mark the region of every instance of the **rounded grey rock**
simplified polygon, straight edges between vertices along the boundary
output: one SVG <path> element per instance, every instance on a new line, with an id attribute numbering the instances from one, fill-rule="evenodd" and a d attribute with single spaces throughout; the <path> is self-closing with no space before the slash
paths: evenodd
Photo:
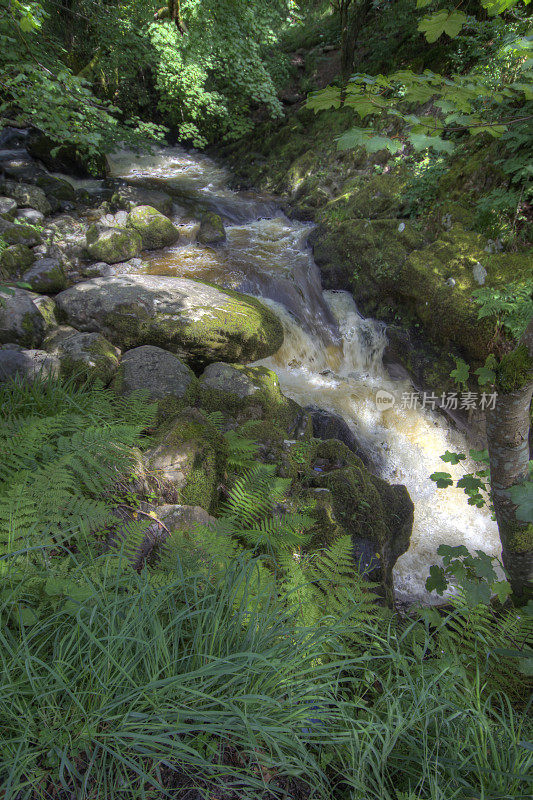
<path id="1" fill-rule="evenodd" d="M 10 380 L 16 378 L 32 381 L 40 377 L 58 376 L 59 372 L 59 360 L 45 351 L 32 349 L 28 350 L 2 349 L 0 352 L 0 382 L 5 382 Z"/>
<path id="2" fill-rule="evenodd" d="M 150 399 L 156 400 L 171 396 L 182 400 L 195 378 L 191 369 L 186 365 L 175 355 L 158 347 L 150 346 L 141 346 L 125 353 L 122 359 L 116 382 L 116 388 L 123 394 L 128 394 L 137 390 L 142 390 L 148 393 Z"/>

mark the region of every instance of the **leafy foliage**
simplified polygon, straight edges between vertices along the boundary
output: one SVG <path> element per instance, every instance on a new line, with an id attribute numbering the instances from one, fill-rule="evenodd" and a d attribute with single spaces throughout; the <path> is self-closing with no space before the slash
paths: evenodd
<path id="1" fill-rule="evenodd" d="M 103 528 L 111 519 L 110 505 L 104 498 L 104 494 L 118 477 L 130 470 L 135 460 L 134 446 L 139 444 L 141 434 L 153 418 L 153 410 L 143 399 L 136 396 L 123 400 L 96 386 L 78 388 L 55 381 L 44 382 L 38 381 L 33 384 L 10 382 L 0 387 L 0 398 L 4 414 L 0 426 L 0 443 L 3 455 L 0 471 L 0 546 L 4 554 L 27 548 L 48 548 L 67 543 L 81 547 L 89 534 Z"/>
<path id="2" fill-rule="evenodd" d="M 524 25 L 521 30 L 512 32 L 500 49 L 512 62 L 498 84 L 482 70 L 475 69 L 463 74 L 442 75 L 427 69 L 420 73 L 405 68 L 386 74 L 357 73 L 351 77 L 346 87 L 329 86 L 310 95 L 307 104 L 309 108 L 318 111 L 330 108 L 352 108 L 364 124 L 345 133 L 338 140 L 339 150 L 363 145 L 370 153 L 383 148 L 395 152 L 407 144 L 416 151 L 452 152 L 454 148 L 453 134 L 468 131 L 473 137 L 484 133 L 497 138 L 509 131 L 509 125 L 529 119 L 527 112 L 516 113 L 516 109 L 530 100 L 532 69 L 530 39 L 524 34 L 527 29 Z M 444 35 L 456 37 L 470 18 L 459 9 L 439 8 L 423 18 L 417 26 L 431 45 Z M 379 127 L 388 131 L 394 129 L 394 134 L 380 132 Z M 429 3 L 421 2 L 417 7 L 424 7 Z"/>
<path id="3" fill-rule="evenodd" d="M 516 340 L 520 339 L 526 328 L 529 321 L 533 315 L 533 300 L 530 287 L 517 284 L 511 284 L 505 287 L 496 289 L 488 287 L 479 288 L 473 292 L 473 296 L 480 307 L 478 311 L 478 319 L 489 317 L 496 317 L 498 330 L 504 329 Z"/>

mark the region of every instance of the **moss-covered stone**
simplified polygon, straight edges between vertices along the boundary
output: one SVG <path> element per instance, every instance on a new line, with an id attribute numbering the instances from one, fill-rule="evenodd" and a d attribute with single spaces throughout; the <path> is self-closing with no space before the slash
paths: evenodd
<path id="1" fill-rule="evenodd" d="M 208 511 L 214 510 L 217 502 L 217 488 L 222 479 L 227 455 L 227 446 L 224 438 L 201 411 L 191 408 L 186 408 L 162 428 L 157 435 L 155 447 L 147 453 L 146 462 L 148 471 L 155 471 L 161 479 L 172 484 L 177 493 L 177 500 L 184 505 L 200 506 Z"/>
<path id="2" fill-rule="evenodd" d="M 179 232 L 169 219 L 153 207 L 144 205 L 134 208 L 128 215 L 127 225 L 138 233 L 142 240 L 142 245 L 144 249 L 155 249 L 170 246 L 176 243 L 179 239 Z"/>
<path id="3" fill-rule="evenodd" d="M 64 267 L 59 260 L 51 258 L 44 258 L 36 261 L 31 268 L 23 274 L 23 281 L 31 286 L 32 290 L 41 293 L 47 293 L 54 294 L 64 289 L 67 284 L 67 278 Z"/>
<path id="4" fill-rule="evenodd" d="M 7 181 L 0 181 L 0 191 L 7 196 L 14 199 L 19 207 L 27 207 L 32 208 L 46 215 L 51 213 L 51 206 L 43 190 L 37 186 L 31 184 L 19 183 L 15 181 L 5 180 Z"/>
<path id="5" fill-rule="evenodd" d="M 86 244 L 89 255 L 97 261 L 102 261 L 109 264 L 123 262 L 135 257 L 142 251 L 142 240 L 140 234 L 132 228 L 122 228 L 118 227 L 103 229 L 94 223 L 88 230 L 86 236 Z"/>
<path id="6" fill-rule="evenodd" d="M 9 246 L 0 253 L 0 271 L 4 277 L 18 277 L 34 262 L 35 258 L 31 249 L 27 245 L 19 244 Z"/>
<path id="7" fill-rule="evenodd" d="M 201 215 L 201 223 L 197 238 L 199 243 L 207 245 L 213 245 L 220 244 L 226 240 L 226 234 L 222 218 L 218 214 L 211 212 L 206 212 Z"/>
<path id="8" fill-rule="evenodd" d="M 17 245 L 21 244 L 30 247 L 37 245 L 42 243 L 42 237 L 38 229 L 32 225 L 23 223 L 12 223 L 4 219 L 0 219 L 0 234 L 5 243 L 9 245 Z"/>
<path id="9" fill-rule="evenodd" d="M 283 329 L 277 317 L 270 309 L 254 298 L 207 284 L 185 279 L 143 275 L 98 278 L 75 286 L 58 295 L 57 301 L 65 320 L 78 329 L 99 331 L 123 349 L 130 349 L 142 345 L 153 345 L 175 353 L 190 365 L 199 366 L 216 361 L 248 362 L 276 353 L 283 341 Z"/>
<path id="10" fill-rule="evenodd" d="M 316 520 L 312 543 L 313 548 L 329 544 L 340 534 L 349 533 L 354 543 L 354 557 L 365 574 L 381 583 L 388 599 L 392 598 L 392 569 L 398 557 L 408 549 L 413 522 L 414 507 L 405 487 L 392 485 L 370 473 L 361 460 L 338 440 L 311 440 L 307 443 L 294 445 L 289 456 L 297 473 L 293 485 L 299 508 L 311 514 Z"/>
<path id="11" fill-rule="evenodd" d="M 361 176 L 347 181 L 342 188 L 342 192 L 328 203 L 320 214 L 320 218 L 326 218 L 331 222 L 342 222 L 348 219 L 365 219 L 388 218 L 397 216 L 401 205 L 402 197 L 402 190 L 406 182 L 397 174 L 388 173 Z"/>
<path id="12" fill-rule="evenodd" d="M 124 355 L 117 373 L 113 381 L 112 387 L 118 394 L 128 394 L 134 391 L 143 391 L 152 400 L 158 403 L 158 419 L 162 421 L 170 419 L 185 407 L 193 405 L 196 401 L 198 393 L 198 382 L 193 372 L 174 354 L 157 347 L 144 346 L 128 351 Z"/>
<path id="13" fill-rule="evenodd" d="M 74 376 L 82 380 L 91 379 L 96 379 L 106 385 L 111 381 L 119 366 L 120 350 L 114 346 L 98 333 L 81 333 L 68 326 L 60 326 L 50 333 L 43 342 L 43 349 L 60 359 L 60 374 L 65 377 Z"/>
<path id="14" fill-rule="evenodd" d="M 14 288 L 11 293 L 0 290 L 0 343 L 14 343 L 29 348 L 39 347 L 43 339 L 50 330 L 57 325 L 54 313 L 54 304 L 50 297 L 40 296 L 19 288 Z"/>
<path id="15" fill-rule="evenodd" d="M 239 423 L 255 420 L 271 420 L 287 432 L 295 422 L 295 418 L 300 410 L 299 406 L 282 394 L 276 373 L 263 366 L 249 367 L 236 364 L 215 363 L 208 366 L 199 380 L 200 393 L 199 405 L 209 411 L 220 411 L 231 414 Z"/>
<path id="16" fill-rule="evenodd" d="M 394 290 L 400 275 L 400 268 L 411 251 L 424 245 L 424 238 L 421 232 L 409 221 L 395 219 L 380 219 L 374 220 L 352 219 L 336 222 L 325 213 L 323 223 L 314 231 L 310 238 L 314 251 L 315 259 L 321 268 L 325 286 L 329 288 L 351 288 L 359 302 L 375 300 L 386 293 Z"/>
<path id="17" fill-rule="evenodd" d="M 9 221 L 13 221 L 15 217 L 17 210 L 17 203 L 12 198 L 4 197 L 0 197 L 0 218 Z"/>
<path id="18" fill-rule="evenodd" d="M 75 190 L 71 183 L 65 180 L 49 175 L 45 175 L 37 178 L 36 183 L 45 193 L 46 195 L 61 201 L 74 203 L 76 199 Z"/>

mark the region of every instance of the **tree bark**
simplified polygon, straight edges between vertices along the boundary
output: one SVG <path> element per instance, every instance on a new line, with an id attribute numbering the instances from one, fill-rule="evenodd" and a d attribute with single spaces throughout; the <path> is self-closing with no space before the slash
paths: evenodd
<path id="1" fill-rule="evenodd" d="M 517 389 L 498 392 L 495 408 L 487 411 L 487 429 L 491 482 L 491 492 L 502 545 L 502 559 L 508 573 L 513 593 L 518 602 L 526 602 L 532 596 L 533 578 L 533 524 L 516 519 L 516 508 L 508 492 L 512 486 L 523 483 L 528 478 L 530 409 L 533 393 L 533 322 L 532 318 L 517 350 L 506 358 L 513 359 L 525 369 Z"/>
<path id="2" fill-rule="evenodd" d="M 354 70 L 354 66 L 355 50 L 360 32 L 372 7 L 372 0 L 358 0 L 358 2 L 346 2 L 341 5 L 341 67 L 342 85 L 345 86 Z"/>

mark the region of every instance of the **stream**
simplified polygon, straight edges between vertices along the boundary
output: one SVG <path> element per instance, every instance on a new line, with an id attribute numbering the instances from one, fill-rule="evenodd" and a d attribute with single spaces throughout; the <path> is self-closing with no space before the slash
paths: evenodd
<path id="1" fill-rule="evenodd" d="M 395 588 L 398 599 L 432 601 L 423 588 L 431 565 L 439 561 L 436 551 L 440 544 L 465 544 L 470 550 L 481 549 L 494 556 L 500 553 L 497 527 L 487 510 L 470 507 L 461 489 L 439 490 L 429 476 L 435 471 L 447 471 L 459 478 L 466 467 L 444 464 L 439 457 L 446 450 L 468 452 L 468 444 L 440 413 L 414 406 L 405 400 L 414 389 L 407 379 L 393 379 L 383 364 L 383 353 L 387 343 L 385 325 L 362 317 L 351 294 L 343 291 L 322 291 L 319 271 L 306 240 L 313 226 L 288 219 L 271 199 L 252 192 L 233 192 L 229 187 L 230 173 L 204 155 L 169 147 L 144 156 L 121 151 L 109 158 L 112 175 L 132 183 L 165 190 L 175 199 L 174 220 L 182 234 L 179 245 L 144 255 L 138 271 L 210 281 L 260 298 L 277 312 L 285 331 L 285 343 L 275 355 L 260 362 L 276 372 L 283 392 L 303 406 L 315 406 L 341 415 L 356 435 L 375 472 L 389 482 L 406 484 L 415 506 L 415 521 L 409 551 L 398 560 L 394 572 Z M 211 209 L 222 216 L 226 226 L 227 242 L 212 249 L 195 243 L 199 210 Z M 386 401 L 378 406 L 375 399 L 379 391 Z"/>

